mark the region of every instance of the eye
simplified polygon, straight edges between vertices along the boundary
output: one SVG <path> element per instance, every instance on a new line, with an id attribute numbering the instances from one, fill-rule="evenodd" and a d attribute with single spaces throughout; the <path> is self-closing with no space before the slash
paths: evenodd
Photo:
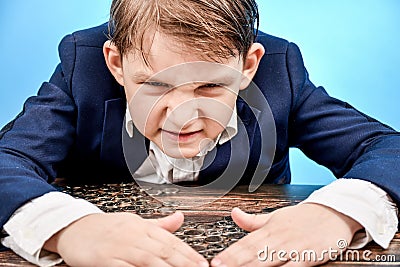
<path id="1" fill-rule="evenodd" d="M 215 83 L 208 83 L 210 84 L 205 84 L 198 87 L 196 91 L 198 92 L 198 94 L 208 97 L 215 97 L 220 95 L 223 93 L 224 89 L 223 85 Z"/>
<path id="2" fill-rule="evenodd" d="M 161 82 L 151 81 L 145 81 L 147 82 L 143 82 L 143 84 L 155 87 L 169 87 L 169 85 Z"/>
<path id="3" fill-rule="evenodd" d="M 212 83 L 210 84 L 203 85 L 206 86 L 204 87 L 211 88 L 220 87 L 221 85 L 220 84 Z"/>
<path id="4" fill-rule="evenodd" d="M 221 84 L 211 83 L 209 84 L 205 84 L 199 87 L 199 89 L 206 90 L 210 90 L 222 87 L 222 85 Z"/>

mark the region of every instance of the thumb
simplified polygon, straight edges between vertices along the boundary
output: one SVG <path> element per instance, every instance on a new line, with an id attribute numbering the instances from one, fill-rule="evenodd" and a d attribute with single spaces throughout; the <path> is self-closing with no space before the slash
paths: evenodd
<path id="1" fill-rule="evenodd" d="M 182 212 L 178 211 L 175 212 L 175 213 L 162 218 L 156 219 L 149 219 L 149 221 L 156 224 L 162 228 L 172 233 L 173 232 L 174 232 L 180 228 L 184 221 L 184 216 Z"/>
<path id="2" fill-rule="evenodd" d="M 260 214 L 262 215 L 251 214 L 247 213 L 236 207 L 232 210 L 231 214 L 232 218 L 234 221 L 238 226 L 246 231 L 252 232 L 260 228 L 266 224 L 269 218 L 269 214 Z"/>

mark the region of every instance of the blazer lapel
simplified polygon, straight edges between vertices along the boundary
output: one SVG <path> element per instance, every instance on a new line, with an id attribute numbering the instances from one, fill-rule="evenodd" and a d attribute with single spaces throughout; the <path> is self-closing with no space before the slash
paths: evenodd
<path id="1" fill-rule="evenodd" d="M 102 161 L 106 161 L 110 165 L 126 168 L 127 165 L 132 175 L 136 171 L 146 158 L 148 154 L 147 151 L 145 138 L 136 128 L 134 129 L 133 138 L 130 138 L 125 128 L 125 123 L 126 101 L 121 98 L 116 99 L 112 99 L 105 102 L 105 115 L 104 119 L 102 139 L 100 155 Z"/>
<path id="2" fill-rule="evenodd" d="M 237 102 L 238 117 L 238 132 L 236 136 L 222 145 L 217 145 L 216 148 L 206 155 L 204 165 L 206 168 L 200 172 L 199 181 L 200 184 L 206 184 L 215 183 L 215 187 L 227 187 L 231 188 L 240 182 L 245 182 L 251 185 L 248 190 L 254 191 L 263 182 L 271 167 L 275 151 L 275 126 L 273 118 L 266 112 L 262 112 L 258 109 L 247 105 L 240 97 Z M 240 181 L 242 177 L 246 177 L 245 180 Z"/>
<path id="3" fill-rule="evenodd" d="M 123 153 L 121 145 L 121 132 L 123 125 L 123 121 L 125 110 L 125 101 L 121 98 L 117 98 L 105 101 L 105 110 L 102 135 L 101 139 L 100 156 L 101 161 L 106 162 L 111 165 L 116 167 L 120 166 L 124 166 Z"/>

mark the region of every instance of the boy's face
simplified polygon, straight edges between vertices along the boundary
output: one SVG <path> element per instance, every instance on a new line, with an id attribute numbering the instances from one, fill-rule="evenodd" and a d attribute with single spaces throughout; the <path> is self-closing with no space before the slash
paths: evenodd
<path id="1" fill-rule="evenodd" d="M 232 115 L 235 105 L 238 91 L 247 87 L 250 81 L 245 69 L 242 57 L 232 57 L 223 61 L 222 64 L 209 61 L 204 61 L 201 57 L 187 53 L 179 52 L 179 45 L 164 35 L 156 33 L 152 42 L 148 57 L 149 65 L 146 65 L 139 53 L 128 53 L 121 61 L 116 73 L 109 67 L 112 62 L 108 62 L 108 66 L 120 84 L 124 86 L 131 116 L 136 128 L 146 137 L 157 145 L 166 154 L 175 158 L 189 158 L 195 156 L 206 146 L 210 144 L 224 130 Z"/>

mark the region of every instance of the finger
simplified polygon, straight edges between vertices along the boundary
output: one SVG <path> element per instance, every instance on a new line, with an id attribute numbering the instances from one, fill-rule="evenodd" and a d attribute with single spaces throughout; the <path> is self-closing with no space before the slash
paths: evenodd
<path id="1" fill-rule="evenodd" d="M 314 266 L 322 264 L 322 262 L 316 263 L 317 262 L 311 263 L 313 262 L 297 261 L 292 261 L 290 260 L 288 261 L 282 266 L 287 267 L 303 267 Z"/>
<path id="2" fill-rule="evenodd" d="M 219 254 L 211 261 L 211 265 L 215 267 L 218 266 L 241 266 L 257 260 L 258 252 L 259 251 L 264 248 L 265 240 L 264 235 L 259 233 L 259 231 L 254 231 L 240 240 L 230 246 Z M 270 265 L 264 265 L 267 266 L 273 266 L 269 261 Z"/>
<path id="3" fill-rule="evenodd" d="M 286 262 L 282 261 L 261 261 L 257 259 L 252 261 L 251 261 L 245 264 L 241 265 L 241 267 L 271 267 L 282 266 L 286 266 Z"/>
<path id="4" fill-rule="evenodd" d="M 267 245 L 261 250 L 257 251 L 257 257 L 246 263 L 242 265 L 251 267 L 256 266 L 275 266 L 294 267 L 298 267 L 315 266 L 320 265 L 326 262 L 328 260 L 321 260 L 318 256 L 318 252 L 315 257 L 303 253 L 311 250 L 305 248 L 302 242 L 293 243 L 290 245 L 285 242 L 286 246 L 282 244 L 276 243 L 276 245 Z M 282 251 L 285 254 L 281 254 Z M 237 255 L 240 257 L 242 255 Z M 297 248 L 299 249 L 292 249 Z"/>
<path id="5" fill-rule="evenodd" d="M 249 214 L 243 211 L 238 208 L 234 208 L 231 214 L 234 221 L 238 226 L 247 231 L 253 232 L 248 235 L 232 245 L 223 251 L 212 260 L 211 263 L 212 266 L 241 266 L 247 264 L 251 262 L 255 259 L 257 259 L 257 253 L 261 248 L 257 247 L 258 244 L 262 244 L 265 242 L 265 238 L 264 234 L 257 234 L 256 230 L 265 225 L 268 220 L 269 216 L 267 215 L 261 215 Z"/>
<path id="6" fill-rule="evenodd" d="M 154 250 L 154 246 L 157 246 L 158 254 L 162 259 L 167 255 L 174 254 L 179 256 L 185 258 L 192 263 L 188 265 L 193 265 L 193 263 L 202 263 L 204 267 L 209 265 L 205 258 L 187 244 L 177 237 L 163 229 L 164 228 L 154 227 L 154 229 L 150 229 L 148 233 L 149 238 L 159 242 L 159 244 L 154 243 L 147 248 Z M 186 264 L 181 266 L 187 266 Z"/>
<path id="7" fill-rule="evenodd" d="M 130 247 L 128 248 L 120 251 L 119 257 L 119 261 L 126 262 L 131 265 L 127 265 L 130 266 L 148 266 L 167 267 L 171 267 L 174 265 L 171 265 L 159 257 L 157 257 L 152 253 L 143 249 L 135 247 Z M 122 265 L 120 266 L 124 266 L 126 265 Z"/>
<path id="8" fill-rule="evenodd" d="M 167 245 L 157 240 L 151 239 L 152 240 L 147 240 L 147 244 L 140 249 L 146 250 L 150 249 L 151 257 L 158 258 L 162 261 L 167 263 L 172 266 L 176 267 L 197 266 L 201 266 L 203 267 L 208 266 L 208 262 L 200 256 L 198 260 L 194 257 L 190 257 L 190 254 L 186 253 L 182 253 L 180 250 L 180 246 L 187 245 L 181 241 L 181 242 L 172 243 Z M 159 266 L 157 265 L 148 265 L 151 266 Z"/>
<path id="9" fill-rule="evenodd" d="M 256 259 L 254 260 L 249 262 L 245 264 L 241 265 L 241 267 L 271 267 L 282 266 L 286 267 L 287 265 L 287 261 L 263 261 Z M 304 265 L 295 265 L 296 267 L 300 267 Z M 289 265 L 287 266 L 292 267 L 294 266 Z M 306 265 L 303 266 L 307 266 L 308 265 Z"/>
<path id="10" fill-rule="evenodd" d="M 156 219 L 152 219 L 148 220 L 156 224 L 162 228 L 172 233 L 173 232 L 174 232 L 180 228 L 184 221 L 184 216 L 182 212 L 178 211 L 177 211 L 173 214 L 162 218 Z"/>
<path id="11" fill-rule="evenodd" d="M 251 232 L 260 228 L 266 224 L 269 218 L 269 214 L 262 214 L 258 215 L 254 214 L 249 214 L 236 207 L 232 210 L 231 214 L 232 218 L 237 225 L 241 228 L 247 231 Z"/>
<path id="12" fill-rule="evenodd" d="M 148 235 L 152 239 L 157 240 L 167 247 L 170 246 L 174 246 L 176 249 L 176 253 L 179 253 L 190 259 L 193 262 L 203 262 L 204 266 L 208 266 L 208 262 L 204 259 L 205 258 L 187 244 L 177 237 L 165 231 L 166 230 L 172 232 L 177 230 L 182 225 L 184 218 L 183 212 L 178 211 L 177 212 L 169 216 L 160 219 L 152 220 L 157 226 L 161 226 L 161 228 L 156 228 L 150 230 Z M 174 225 L 176 229 L 172 229 Z"/>

